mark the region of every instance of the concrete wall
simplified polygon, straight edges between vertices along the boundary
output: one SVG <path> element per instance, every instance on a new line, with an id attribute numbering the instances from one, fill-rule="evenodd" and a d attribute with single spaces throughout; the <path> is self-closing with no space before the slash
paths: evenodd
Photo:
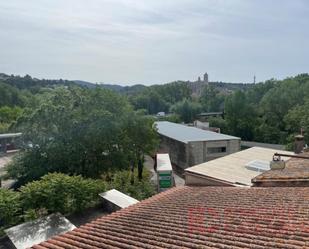
<path id="1" fill-rule="evenodd" d="M 236 152 L 240 150 L 240 140 L 234 140 L 212 141 L 208 141 L 190 142 L 187 144 L 164 136 L 160 136 L 161 140 L 160 147 L 160 152 L 169 153 L 172 164 L 177 165 L 181 174 L 184 169 L 217 158 Z M 227 151 L 219 153 L 210 153 L 208 149 L 211 148 L 217 148 L 219 147 L 225 147 Z"/>
<path id="2" fill-rule="evenodd" d="M 231 184 L 223 182 L 218 179 L 211 178 L 204 176 L 199 175 L 188 172 L 186 172 L 185 175 L 185 185 L 190 186 L 234 186 Z"/>
<path id="3" fill-rule="evenodd" d="M 188 166 L 186 167 L 190 167 L 211 160 L 228 155 L 232 153 L 234 153 L 240 150 L 240 140 L 224 140 L 222 141 L 214 141 L 194 142 L 190 142 L 188 148 L 188 156 L 189 154 L 188 162 Z M 221 147 L 225 147 L 226 151 L 225 152 L 215 153 L 211 153 L 209 152 L 209 148 L 219 148 Z"/>
<path id="4" fill-rule="evenodd" d="M 204 162 L 215 159 L 221 157 L 240 151 L 240 140 L 234 139 L 236 140 L 232 140 L 214 141 L 204 142 Z M 219 147 L 224 147 L 226 148 L 226 152 L 216 153 L 209 153 L 208 150 L 210 148 L 216 148 Z"/>
<path id="5" fill-rule="evenodd" d="M 160 146 L 160 152 L 169 153 L 170 159 L 172 164 L 177 165 L 179 168 L 179 172 L 182 173 L 184 169 L 188 167 L 188 157 L 189 159 L 188 152 L 188 147 L 189 145 L 164 136 L 160 136 L 161 141 Z"/>

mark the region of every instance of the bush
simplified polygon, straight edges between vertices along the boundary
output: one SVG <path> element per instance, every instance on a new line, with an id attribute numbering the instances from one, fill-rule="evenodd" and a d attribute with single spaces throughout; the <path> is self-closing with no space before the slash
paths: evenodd
<path id="1" fill-rule="evenodd" d="M 63 214 L 67 214 L 82 210 L 88 207 L 94 206 L 99 200 L 98 194 L 105 191 L 105 183 L 101 180 L 84 179 L 80 176 L 70 176 L 59 173 L 51 173 L 42 177 L 41 180 L 31 182 L 20 188 L 22 205 L 24 210 L 28 210 L 27 216 L 36 217 L 36 213 L 32 210 L 38 211 L 46 209 L 48 213 L 59 212 Z"/>
<path id="2" fill-rule="evenodd" d="M 21 208 L 20 205 L 20 196 L 18 192 L 14 192 L 14 191 L 1 188 L 0 189 L 0 237 L 4 228 L 6 228 L 17 223 L 20 219 Z"/>
<path id="3" fill-rule="evenodd" d="M 134 177 L 135 179 L 134 183 L 131 182 L 132 176 L 130 171 L 119 171 L 113 175 L 111 180 L 109 183 L 108 187 L 109 189 L 113 189 L 113 188 L 130 196 L 138 200 L 142 200 L 150 197 L 155 194 L 156 194 L 156 190 L 154 185 L 152 183 L 151 184 L 149 171 L 144 170 L 143 178 L 144 179 L 140 181 L 136 179 L 137 177 L 137 172 L 134 173 Z"/>

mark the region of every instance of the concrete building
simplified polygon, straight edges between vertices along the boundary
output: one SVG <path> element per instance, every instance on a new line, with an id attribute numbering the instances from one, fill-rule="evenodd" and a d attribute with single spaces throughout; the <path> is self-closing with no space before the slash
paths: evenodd
<path id="1" fill-rule="evenodd" d="M 160 151 L 167 153 L 169 153 L 172 164 L 176 165 L 179 172 L 181 172 L 188 167 L 195 165 L 230 154 L 240 150 L 240 138 L 214 132 L 202 130 L 197 128 L 169 122 L 165 121 L 159 121 L 155 123 L 161 139 Z"/>
<path id="2" fill-rule="evenodd" d="M 207 162 L 185 169 L 185 184 L 188 185 L 211 186 L 252 186 L 251 179 L 256 177 L 266 171 L 270 170 L 270 163 L 272 160 L 275 153 L 281 153 L 289 155 L 295 154 L 293 152 L 257 147 L 254 147 L 244 150 Z M 282 157 L 283 160 L 288 160 L 290 157 Z"/>

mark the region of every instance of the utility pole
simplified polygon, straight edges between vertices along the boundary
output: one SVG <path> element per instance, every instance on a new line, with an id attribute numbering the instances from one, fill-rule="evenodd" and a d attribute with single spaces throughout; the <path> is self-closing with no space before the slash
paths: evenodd
<path id="1" fill-rule="evenodd" d="M 256 76 L 254 74 L 254 78 L 253 82 L 255 85 L 256 81 Z"/>

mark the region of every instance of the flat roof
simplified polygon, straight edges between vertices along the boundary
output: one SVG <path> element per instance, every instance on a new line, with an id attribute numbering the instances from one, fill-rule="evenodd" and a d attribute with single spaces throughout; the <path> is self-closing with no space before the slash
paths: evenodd
<path id="1" fill-rule="evenodd" d="M 288 248 L 299 249 L 308 248 L 309 232 L 309 207 L 308 202 L 309 188 L 296 187 L 284 188 L 265 188 L 211 187 L 192 187 L 187 186 L 172 188 L 120 211 L 102 217 L 69 232 L 52 238 L 45 242 L 31 248 L 39 249 L 98 248 L 187 248 Z"/>
<path id="2" fill-rule="evenodd" d="M 223 112 L 204 112 L 197 115 L 200 116 L 206 116 L 219 115 L 223 115 Z"/>
<path id="3" fill-rule="evenodd" d="M 42 242 L 52 237 L 72 230 L 76 227 L 63 216 L 58 213 L 57 213 L 32 221 L 21 224 L 5 230 L 6 233 L 14 245 L 18 249 L 23 249 Z"/>
<path id="4" fill-rule="evenodd" d="M 21 133 L 8 133 L 4 134 L 0 134 L 0 139 L 6 138 L 10 138 L 19 137 L 23 134 Z"/>
<path id="5" fill-rule="evenodd" d="M 157 125 L 158 133 L 162 135 L 184 143 L 192 142 L 197 141 L 209 141 L 232 140 L 240 140 L 240 138 L 233 136 L 223 134 L 210 131 L 203 130 L 198 128 L 186 126 L 186 125 L 174 123 L 166 121 L 158 121 L 154 123 Z"/>
<path id="6" fill-rule="evenodd" d="M 99 194 L 101 197 L 114 204 L 121 208 L 125 208 L 131 205 L 138 203 L 139 201 L 119 191 L 115 189 L 113 189 L 100 194 Z"/>
<path id="7" fill-rule="evenodd" d="M 248 147 L 260 147 L 273 149 L 280 150 L 285 150 L 285 145 L 277 144 L 264 143 L 251 141 L 243 141 L 242 139 L 241 144 L 241 146 Z"/>
<path id="8" fill-rule="evenodd" d="M 260 172 L 246 168 L 246 164 L 254 160 L 271 161 L 273 157 L 274 153 L 295 154 L 293 152 L 277 150 L 266 148 L 257 147 L 253 147 L 248 149 L 237 152 L 223 157 L 206 162 L 189 168 L 185 169 L 185 172 L 187 172 L 213 178 L 233 184 L 239 184 L 248 186 L 252 186 L 251 179 L 261 174 Z M 287 160 L 290 158 L 282 157 L 283 160 Z"/>
<path id="9" fill-rule="evenodd" d="M 156 158 L 157 160 L 157 171 L 172 171 L 172 167 L 170 159 L 169 154 L 157 154 Z"/>

